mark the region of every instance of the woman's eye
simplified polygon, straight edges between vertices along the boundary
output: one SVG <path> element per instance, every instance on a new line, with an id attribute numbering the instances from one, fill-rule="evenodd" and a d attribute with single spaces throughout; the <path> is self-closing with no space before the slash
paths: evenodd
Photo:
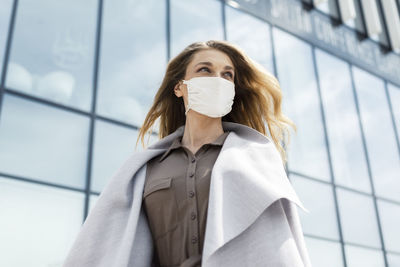
<path id="1" fill-rule="evenodd" d="M 207 70 L 205 71 L 209 72 L 209 68 L 205 67 L 203 67 L 199 69 L 198 72 L 202 71 L 203 70 Z"/>
<path id="2" fill-rule="evenodd" d="M 201 72 L 205 71 L 209 73 L 211 73 L 210 69 L 207 67 L 202 67 L 196 72 Z M 230 77 L 228 78 L 233 79 L 233 75 L 232 72 L 225 72 L 224 75 Z"/>
<path id="3" fill-rule="evenodd" d="M 230 72 L 226 72 L 225 74 L 231 78 L 233 78 L 233 74 Z"/>

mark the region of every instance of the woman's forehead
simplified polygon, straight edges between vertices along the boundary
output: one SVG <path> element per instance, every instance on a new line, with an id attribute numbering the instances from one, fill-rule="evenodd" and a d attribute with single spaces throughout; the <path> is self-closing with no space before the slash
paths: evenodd
<path id="1" fill-rule="evenodd" d="M 214 65 L 219 65 L 223 67 L 228 66 L 234 67 L 232 62 L 228 55 L 223 52 L 220 51 L 215 49 L 207 49 L 205 50 L 201 50 L 195 53 L 192 60 L 189 65 L 193 67 L 199 63 L 204 62 L 209 62 Z"/>

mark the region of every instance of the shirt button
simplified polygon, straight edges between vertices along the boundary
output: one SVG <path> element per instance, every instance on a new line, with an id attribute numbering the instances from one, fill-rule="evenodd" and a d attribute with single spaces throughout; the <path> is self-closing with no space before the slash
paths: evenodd
<path id="1" fill-rule="evenodd" d="M 194 220 L 196 219 L 196 214 L 197 213 L 193 212 L 191 214 L 191 219 Z"/>
<path id="2" fill-rule="evenodd" d="M 193 164 L 195 161 L 194 157 L 191 161 Z"/>
<path id="3" fill-rule="evenodd" d="M 195 236 L 193 236 L 191 240 L 191 241 L 194 245 L 197 241 L 197 237 Z"/>
<path id="4" fill-rule="evenodd" d="M 194 175 L 194 173 L 192 173 L 191 172 L 190 177 L 193 177 Z"/>
<path id="5" fill-rule="evenodd" d="M 189 192 L 189 197 L 193 197 L 194 196 L 194 192 L 192 191 Z"/>

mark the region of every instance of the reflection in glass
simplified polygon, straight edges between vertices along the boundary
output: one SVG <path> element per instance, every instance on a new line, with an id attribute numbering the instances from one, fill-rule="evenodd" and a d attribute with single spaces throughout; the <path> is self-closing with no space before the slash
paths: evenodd
<path id="1" fill-rule="evenodd" d="M 361 119 L 366 140 L 370 165 L 376 193 L 379 196 L 400 200 L 400 159 L 387 99 L 385 92 L 383 81 L 365 71 L 353 66 L 355 85 L 359 103 Z"/>
<path id="2" fill-rule="evenodd" d="M 340 243 L 316 239 L 305 236 L 306 247 L 307 247 L 309 254 L 312 266 L 319 267 L 317 266 L 330 267 L 343 267 L 343 258 Z"/>
<path id="3" fill-rule="evenodd" d="M 388 89 L 393 113 L 397 131 L 398 137 L 400 142 L 400 97 L 400 87 L 397 87 L 389 83 L 388 84 Z"/>
<path id="4" fill-rule="evenodd" d="M 0 249 L 1 253 L 0 262 L 0 266 L 61 266 L 81 226 L 83 213 L 84 195 L 80 193 L 22 182 L 13 181 L 0 176 Z"/>
<path id="5" fill-rule="evenodd" d="M 129 0 L 117 1 L 105 0 L 104 7 L 99 74 L 99 81 L 96 113 L 139 126 L 143 123 L 146 114 L 160 85 L 167 61 L 165 31 L 166 14 L 165 1 L 152 0 L 148 1 Z"/>
<path id="6" fill-rule="evenodd" d="M 171 22 L 171 57 L 175 56 L 185 47 L 190 44 L 197 41 L 206 41 L 211 39 L 222 40 L 223 38 L 222 11 L 222 5 L 221 1 L 215 0 L 205 0 L 201 1 L 193 0 L 187 0 L 183 1 L 179 0 L 171 0 L 171 12 L 170 16 Z"/>
<path id="7" fill-rule="evenodd" d="M 291 181 L 300 199 L 303 203 L 310 213 L 306 213 L 300 209 L 299 214 L 303 227 L 304 233 L 338 240 L 339 238 L 333 193 L 331 185 L 329 185 L 307 179 L 296 175 L 290 174 Z"/>
<path id="8" fill-rule="evenodd" d="M 316 49 L 316 56 L 321 92 L 326 120 L 333 169 L 335 177 L 335 183 L 350 187 L 370 193 L 371 191 L 366 161 L 355 103 L 348 64 L 318 49 Z"/>
<path id="9" fill-rule="evenodd" d="M 226 15 L 227 39 L 228 41 L 238 45 L 245 51 L 248 56 L 255 60 L 263 66 L 270 72 L 273 73 L 272 54 L 270 35 L 270 25 L 256 18 L 226 5 Z"/>
<path id="10" fill-rule="evenodd" d="M 9 24 L 12 8 L 13 1 L 11 0 L 1 0 L 0 3 L 0 78 L 2 73 L 3 61 L 5 53 L 5 48 L 7 40 L 8 34 Z"/>
<path id="11" fill-rule="evenodd" d="M 97 120 L 95 126 L 94 149 L 92 171 L 92 183 L 91 190 L 97 192 L 101 192 L 108 181 L 110 180 L 114 173 L 131 154 L 135 152 L 135 148 L 138 131 L 118 126 Z M 139 151 L 143 149 L 139 140 L 137 151 Z M 150 145 L 154 139 L 150 139 Z"/>
<path id="12" fill-rule="evenodd" d="M 44 98 L 56 102 L 86 110 L 90 109 L 91 102 L 93 63 L 97 8 L 97 0 L 80 1 L 76 0 L 64 0 L 60 1 L 42 0 L 35 1 L 21 0 L 18 4 L 18 9 L 6 80 L 6 87 Z M 26 48 L 29 43 L 29 49 Z"/>
<path id="13" fill-rule="evenodd" d="M 84 188 L 85 183 L 89 122 L 88 118 L 41 104 L 21 99 L 17 97 L 6 94 L 4 98 L 0 122 L 0 171 L 15 175 L 19 175 L 42 181 L 76 187 Z"/>
<path id="14" fill-rule="evenodd" d="M 382 251 L 359 247 L 349 245 L 345 245 L 345 251 L 346 255 L 347 267 L 384 267 L 385 265 Z"/>
<path id="15" fill-rule="evenodd" d="M 337 194 L 339 209 L 342 225 L 343 237 L 345 242 L 349 242 L 379 248 L 381 247 L 378 230 L 377 220 L 372 198 L 371 197 L 348 191 L 343 189 L 337 188 Z"/>
<path id="16" fill-rule="evenodd" d="M 280 30 L 274 28 L 273 31 L 275 52 L 276 56 L 278 77 L 283 91 L 283 110 L 286 115 L 294 121 L 298 128 L 297 135 L 292 130 L 291 141 L 288 150 L 288 166 L 290 171 L 294 171 L 327 181 L 330 180 L 329 168 L 323 128 L 318 94 L 312 58 L 312 53 L 310 45 Z"/>
<path id="17" fill-rule="evenodd" d="M 383 234 L 385 246 L 386 249 L 391 251 L 400 252 L 400 206 L 395 204 L 380 200 L 378 200 L 378 204 L 379 212 L 381 220 Z"/>

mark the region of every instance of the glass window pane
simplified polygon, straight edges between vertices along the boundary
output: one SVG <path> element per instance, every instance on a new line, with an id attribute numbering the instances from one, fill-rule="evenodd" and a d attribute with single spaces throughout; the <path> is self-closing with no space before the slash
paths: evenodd
<path id="1" fill-rule="evenodd" d="M 9 24 L 11 13 L 13 1 L 11 0 L 0 0 L 0 78 L 2 73 L 3 61 L 5 53 L 5 48 L 7 40 L 8 34 Z"/>
<path id="2" fill-rule="evenodd" d="M 222 40 L 223 38 L 222 11 L 222 5 L 221 1 L 215 0 L 205 0 L 201 1 L 193 0 L 187 0 L 183 1 L 179 0 L 170 0 L 171 10 L 170 16 L 171 22 L 171 57 L 175 56 L 188 45 L 197 41 L 206 41 L 211 39 Z"/>
<path id="3" fill-rule="evenodd" d="M 294 171 L 317 178 L 328 181 L 330 180 L 329 168 L 323 128 L 317 87 L 314 70 L 311 47 L 306 43 L 280 30 L 273 27 L 274 45 L 276 56 L 278 77 L 283 91 L 283 110 L 286 115 L 294 121 L 298 128 L 297 134 L 293 133 L 288 149 L 288 166 L 291 171 Z"/>
<path id="4" fill-rule="evenodd" d="M 56 102 L 86 110 L 90 110 L 92 95 L 93 63 L 97 10 L 97 0 L 84 1 L 76 0 L 63 0 L 59 1 L 45 0 L 32 1 L 26 0 L 19 0 L 18 8 L 6 80 L 6 87 L 51 100 Z M 29 49 L 26 48 L 29 43 Z"/>
<path id="5" fill-rule="evenodd" d="M 388 32 L 384 30 L 385 24 L 384 16 L 383 11 L 379 2 L 383 1 L 381 0 L 371 0 L 374 1 L 377 9 L 378 14 L 377 18 L 382 28 L 382 32 L 381 30 L 378 34 L 376 34 L 371 35 L 368 37 L 382 44 L 387 47 L 391 44 L 389 44 L 389 39 Z"/>
<path id="6" fill-rule="evenodd" d="M 303 203 L 310 213 L 306 213 L 300 209 L 299 214 L 303 227 L 303 233 L 309 234 L 334 239 L 339 240 L 336 212 L 334 202 L 332 186 L 301 177 L 296 175 L 290 174 L 291 182 Z"/>
<path id="7" fill-rule="evenodd" d="M 337 2 L 334 0 L 328 0 L 324 1 L 321 1 L 321 3 L 316 5 L 316 8 L 326 14 L 334 18 L 338 18 L 339 17 L 338 15 Z"/>
<path id="8" fill-rule="evenodd" d="M 4 98 L 0 122 L 0 170 L 9 174 L 24 176 L 30 178 L 53 183 L 83 188 L 85 184 L 89 125 L 89 118 L 61 110 L 6 94 Z"/>
<path id="9" fill-rule="evenodd" d="M 384 267 L 385 265 L 382 251 L 359 247 L 347 245 L 345 245 L 345 251 L 346 255 L 347 267 Z"/>
<path id="10" fill-rule="evenodd" d="M 92 210 L 92 209 L 95 205 L 96 201 L 98 200 L 99 196 L 94 194 L 91 194 L 89 200 L 89 211 Z"/>
<path id="11" fill-rule="evenodd" d="M 138 132 L 134 130 L 104 122 L 98 120 L 95 124 L 95 130 L 94 147 L 92 171 L 92 191 L 101 192 L 104 187 L 114 173 L 128 157 L 128 156 L 134 152 L 136 140 Z M 142 146 L 139 143 L 138 148 Z"/>
<path id="12" fill-rule="evenodd" d="M 332 162 L 336 183 L 370 193 L 371 191 L 365 155 L 362 142 L 362 138 L 359 123 L 351 81 L 350 70 L 347 63 L 316 48 L 316 59 L 323 103 L 326 120 Z"/>
<path id="13" fill-rule="evenodd" d="M 311 238 L 306 236 L 305 239 L 306 244 L 310 257 L 312 266 L 319 267 L 317 266 L 330 267 L 343 267 L 343 258 L 340 243 L 339 243 Z"/>
<path id="14" fill-rule="evenodd" d="M 360 1 L 354 0 L 350 0 L 353 2 L 355 9 L 355 15 L 356 15 L 354 19 L 351 19 L 344 22 L 346 25 L 356 30 L 361 33 L 365 33 L 365 25 L 363 21 L 364 20 L 360 4 L 361 4 Z"/>
<path id="15" fill-rule="evenodd" d="M 371 197 L 348 191 L 343 189 L 337 188 L 337 195 L 342 225 L 343 237 L 345 242 L 358 243 L 358 244 L 380 248 L 381 246 L 378 230 L 377 220 L 372 198 Z"/>
<path id="16" fill-rule="evenodd" d="M 166 66 L 167 59 L 166 44 L 166 14 L 165 1 L 153 0 L 149 1 L 129 0 L 117 1 L 105 0 L 104 6 L 99 74 L 99 80 L 97 106 L 97 113 L 109 117 L 139 126 L 143 123 L 146 114 L 160 85 Z"/>
<path id="17" fill-rule="evenodd" d="M 383 197 L 400 200 L 400 160 L 399 153 L 394 133 L 394 130 L 389 109 L 383 81 L 361 69 L 353 67 L 355 84 L 360 108 L 361 117 L 367 145 L 368 153 L 376 194 Z"/>
<path id="18" fill-rule="evenodd" d="M 14 181 L 0 176 L 0 249 L 1 253 L 0 262 L 0 266 L 61 266 L 81 226 L 82 221 L 84 198 L 84 194 L 45 186 L 22 182 Z"/>
<path id="19" fill-rule="evenodd" d="M 380 215 L 382 228 L 386 250 L 395 251 L 400 253 L 400 205 L 398 205 L 384 201 L 378 200 L 379 213 Z"/>
<path id="20" fill-rule="evenodd" d="M 394 116 L 399 141 L 400 143 L 400 87 L 397 87 L 389 83 L 388 82 L 388 87 L 391 103 L 392 109 Z"/>
<path id="21" fill-rule="evenodd" d="M 270 36 L 270 25 L 252 16 L 226 5 L 226 22 L 227 40 L 240 46 L 246 53 L 250 57 L 255 60 L 263 66 L 270 72 L 273 73 L 272 54 L 272 50 Z"/>
<path id="22" fill-rule="evenodd" d="M 94 148 L 92 170 L 92 191 L 101 192 L 114 173 L 132 153 L 143 150 L 140 139 L 136 151 L 135 148 L 138 132 L 137 130 L 119 126 L 98 120 L 95 122 L 95 129 Z M 157 136 L 151 134 L 148 146 L 159 140 Z M 147 141 L 148 134 L 145 137 L 145 144 Z"/>
<path id="23" fill-rule="evenodd" d="M 360 1 L 357 1 L 353 0 L 353 1 L 355 5 L 356 16 L 355 21 L 355 29 L 359 31 L 361 33 L 366 33 L 365 25 L 361 8 L 361 4 Z"/>
<path id="24" fill-rule="evenodd" d="M 388 253 L 387 256 L 389 267 L 399 267 L 400 265 L 400 255 L 394 254 L 392 254 Z"/>

